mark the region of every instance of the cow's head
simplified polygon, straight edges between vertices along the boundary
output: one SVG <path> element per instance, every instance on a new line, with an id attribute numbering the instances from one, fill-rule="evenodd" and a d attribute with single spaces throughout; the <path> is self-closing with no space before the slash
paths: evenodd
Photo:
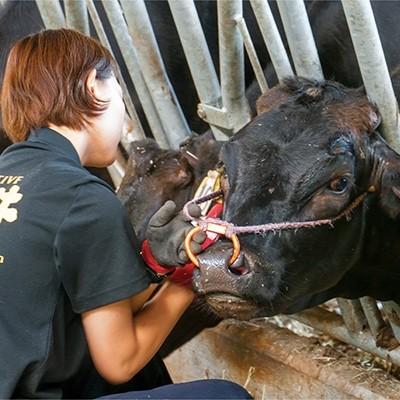
<path id="1" fill-rule="evenodd" d="M 335 217 L 357 197 L 368 190 L 373 191 L 353 213 L 350 223 L 344 218 L 336 222 L 334 228 L 327 226 L 276 233 L 240 235 L 242 254 L 232 266 L 228 266 L 231 245 L 229 241 L 221 241 L 199 256 L 200 266 L 194 277 L 194 285 L 198 292 L 206 295 L 209 304 L 221 315 L 244 319 L 281 313 L 291 313 L 322 302 L 328 298 L 350 294 L 348 284 L 339 285 L 350 270 L 363 270 L 365 259 L 365 247 L 374 247 L 367 239 L 371 214 L 378 208 L 385 218 L 398 218 L 400 211 L 400 158 L 383 140 L 376 131 L 380 121 L 377 110 L 360 90 L 348 89 L 334 82 L 317 83 L 303 79 L 288 80 L 285 85 L 272 90 L 258 101 L 258 116 L 222 147 L 220 160 L 226 170 L 223 184 L 225 204 L 223 219 L 237 225 L 255 225 L 273 222 L 306 221 Z"/>
<path id="2" fill-rule="evenodd" d="M 211 132 L 199 136 L 195 135 L 190 137 L 182 144 L 179 150 L 164 150 L 159 147 L 156 142 L 150 139 L 133 142 L 131 148 L 131 153 L 128 160 L 126 173 L 119 189 L 118 194 L 128 213 L 139 239 L 144 239 L 144 234 L 150 217 L 168 200 L 173 200 L 177 205 L 178 209 L 182 208 L 184 204 L 190 197 L 202 177 L 217 163 L 220 144 L 213 139 Z"/>

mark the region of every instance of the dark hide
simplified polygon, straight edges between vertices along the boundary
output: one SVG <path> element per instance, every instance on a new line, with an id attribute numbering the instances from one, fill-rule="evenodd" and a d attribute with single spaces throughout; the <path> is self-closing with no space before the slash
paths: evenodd
<path id="1" fill-rule="evenodd" d="M 362 193 L 373 190 L 362 204 L 353 212 L 351 222 L 344 218 L 334 224 L 334 228 L 328 226 L 260 235 L 248 234 L 240 236 L 244 258 L 242 275 L 230 271 L 227 267 L 230 243 L 222 242 L 200 255 L 201 265 L 194 282 L 198 292 L 206 295 L 208 302 L 220 315 L 246 319 L 283 313 L 292 313 L 321 303 L 333 297 L 353 298 L 367 295 L 383 300 L 400 300 L 399 290 L 400 230 L 397 219 L 400 213 L 400 156 L 390 149 L 376 131 L 380 120 L 376 109 L 360 90 L 348 89 L 334 82 L 317 83 L 301 79 L 287 81 L 286 85 L 269 94 L 258 103 L 261 114 L 223 146 L 220 157 L 224 164 L 226 173 L 224 219 L 237 225 L 248 225 L 277 222 L 314 220 L 335 217 Z"/>
<path id="2" fill-rule="evenodd" d="M 179 209 L 193 196 L 195 190 L 208 170 L 213 168 L 217 164 L 220 143 L 212 139 L 210 132 L 199 136 L 193 136 L 183 143 L 178 151 L 160 149 L 158 145 L 151 139 L 132 143 L 132 153 L 128 161 L 128 170 L 118 192 L 118 195 L 128 211 L 130 219 L 140 240 L 144 239 L 146 227 L 150 218 L 166 200 L 172 200 L 176 202 Z M 163 345 L 161 352 L 163 356 L 167 355 L 203 329 L 207 327 L 215 326 L 220 320 L 209 308 L 202 299 L 196 299 L 185 313 Z"/>
<path id="3" fill-rule="evenodd" d="M 179 210 L 191 197 L 207 172 L 215 166 L 218 160 L 218 155 L 221 144 L 213 139 L 210 131 L 200 136 L 195 135 L 187 139 L 181 146 L 179 150 L 162 150 L 154 140 L 150 139 L 133 142 L 131 147 L 132 151 L 127 163 L 127 171 L 118 191 L 118 195 L 126 208 L 139 240 L 144 240 L 144 235 L 149 219 L 167 200 L 174 200 Z"/>

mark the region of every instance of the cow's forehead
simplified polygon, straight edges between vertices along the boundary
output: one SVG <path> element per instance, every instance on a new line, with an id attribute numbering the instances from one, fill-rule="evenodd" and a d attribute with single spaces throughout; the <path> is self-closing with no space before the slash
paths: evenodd
<path id="1" fill-rule="evenodd" d="M 341 131 L 335 123 L 316 108 L 294 113 L 286 110 L 276 110 L 260 115 L 232 139 L 224 145 L 221 154 L 221 159 L 227 167 L 229 178 L 248 187 L 250 182 L 257 182 L 257 185 L 276 183 L 276 185 L 289 184 L 289 186 L 296 185 L 301 177 L 308 174 L 318 176 L 313 170 L 325 170 L 327 174 L 338 165 L 332 164 L 331 159 L 338 155 L 348 154 L 350 165 L 355 154 L 354 149 L 353 137 L 350 133 Z"/>
<path id="2" fill-rule="evenodd" d="M 329 119 L 317 108 L 293 111 L 289 110 L 274 110 L 261 115 L 256 118 L 240 132 L 226 145 L 227 149 L 231 145 L 235 146 L 237 151 L 246 156 L 257 158 L 263 157 L 265 153 L 270 153 L 273 149 L 281 154 L 289 156 L 298 152 L 314 153 L 327 151 L 331 143 L 340 135 L 339 128 L 333 121 Z"/>

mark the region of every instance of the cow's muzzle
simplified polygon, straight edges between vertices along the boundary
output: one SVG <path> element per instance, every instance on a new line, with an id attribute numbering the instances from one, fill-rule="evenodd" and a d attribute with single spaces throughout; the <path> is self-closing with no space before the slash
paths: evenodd
<path id="1" fill-rule="evenodd" d="M 257 309 L 257 305 L 245 295 L 249 286 L 254 277 L 254 272 L 244 253 L 241 253 L 234 263 L 230 265 L 230 261 L 232 254 L 232 247 L 231 242 L 218 242 L 207 250 L 198 256 L 199 268 L 194 274 L 193 283 L 194 288 L 197 293 L 205 296 L 208 303 L 219 315 L 225 318 L 230 317 L 241 319 L 248 319 L 252 317 Z"/>

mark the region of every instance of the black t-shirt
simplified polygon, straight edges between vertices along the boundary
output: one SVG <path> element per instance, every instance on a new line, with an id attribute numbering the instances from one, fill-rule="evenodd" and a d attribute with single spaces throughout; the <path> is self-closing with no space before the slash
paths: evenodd
<path id="1" fill-rule="evenodd" d="M 108 185 L 88 172 L 81 166 L 78 155 L 70 142 L 57 132 L 44 128 L 32 133 L 28 141 L 12 145 L 0 156 L 0 398 L 18 397 L 39 398 L 62 398 L 64 383 L 75 379 L 88 364 L 88 352 L 80 317 L 80 313 L 127 298 L 145 289 L 149 283 L 149 278 L 139 254 L 136 239 L 122 205 Z"/>

